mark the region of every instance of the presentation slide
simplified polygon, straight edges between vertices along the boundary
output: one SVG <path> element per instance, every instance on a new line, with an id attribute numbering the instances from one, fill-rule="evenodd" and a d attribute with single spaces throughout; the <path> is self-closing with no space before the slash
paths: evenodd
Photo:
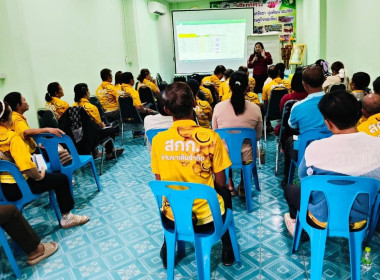
<path id="1" fill-rule="evenodd" d="M 172 12 L 173 19 L 176 74 L 209 73 L 213 71 L 217 65 L 222 64 L 227 68 L 236 69 L 242 65 L 246 65 L 247 57 L 246 58 L 247 48 L 246 43 L 247 39 L 247 35 L 253 33 L 253 8 L 240 8 L 238 9 L 219 9 L 197 10 L 181 10 Z"/>

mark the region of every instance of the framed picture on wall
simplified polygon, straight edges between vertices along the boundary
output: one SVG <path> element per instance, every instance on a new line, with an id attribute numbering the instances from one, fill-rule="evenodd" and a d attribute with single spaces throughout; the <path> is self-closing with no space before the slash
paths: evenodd
<path id="1" fill-rule="evenodd" d="M 302 64 L 303 59 L 306 47 L 306 44 L 294 44 L 292 49 L 290 58 L 289 63 L 289 64 L 298 65 Z"/>

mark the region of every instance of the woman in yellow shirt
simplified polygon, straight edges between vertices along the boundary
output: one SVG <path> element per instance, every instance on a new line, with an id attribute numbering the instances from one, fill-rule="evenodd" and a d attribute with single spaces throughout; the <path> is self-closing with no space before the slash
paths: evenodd
<path id="1" fill-rule="evenodd" d="M 53 82 L 49 84 L 47 88 L 47 92 L 45 96 L 46 104 L 46 108 L 52 110 L 57 120 L 61 117 L 64 112 L 69 108 L 69 104 L 65 101 L 61 100 L 61 99 L 64 95 L 62 88 L 58 82 Z"/>
<path id="2" fill-rule="evenodd" d="M 19 135 L 15 132 L 10 130 L 12 123 L 12 111 L 6 102 L 0 101 L 0 158 L 9 161 L 14 162 L 25 178 L 32 192 L 36 194 L 51 190 L 54 190 L 62 216 L 60 223 L 63 228 L 69 228 L 89 222 L 89 216 L 80 216 L 70 213 L 74 206 L 74 201 L 70 191 L 70 187 L 68 179 L 66 175 L 58 173 L 46 173 L 44 169 L 39 172 L 35 165 L 31 159 L 31 155 L 28 148 Z M 15 181 L 11 175 L 3 173 L 0 176 L 2 190 L 5 197 L 10 201 L 15 201 L 21 198 L 22 194 L 17 186 Z"/>
<path id="3" fill-rule="evenodd" d="M 151 74 L 149 70 L 144 68 L 145 69 L 141 69 L 139 76 L 138 75 L 137 79 L 139 82 L 137 89 L 138 92 L 139 90 L 139 88 L 143 86 L 145 86 L 149 87 L 152 91 L 154 95 L 156 95 L 160 93 L 160 91 L 157 84 L 155 79 L 151 77 Z"/>

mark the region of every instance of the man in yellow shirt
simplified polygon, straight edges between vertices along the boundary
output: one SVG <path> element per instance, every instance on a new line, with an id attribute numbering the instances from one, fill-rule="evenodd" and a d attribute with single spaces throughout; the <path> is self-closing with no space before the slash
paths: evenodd
<path id="1" fill-rule="evenodd" d="M 120 119 L 119 110 L 118 98 L 119 96 L 116 87 L 113 85 L 111 83 L 113 79 L 111 70 L 106 68 L 100 71 L 100 75 L 103 82 L 100 85 L 97 89 L 95 93 L 99 100 L 105 112 L 107 119 L 111 121 L 118 120 Z"/>
<path id="2" fill-rule="evenodd" d="M 200 89 L 204 92 L 207 100 L 210 104 L 212 104 L 218 101 L 214 101 L 212 95 L 208 95 L 208 89 L 209 91 L 211 90 L 206 87 L 212 85 L 216 91 L 216 95 L 220 94 L 219 93 L 219 89 L 221 84 L 221 80 L 223 77 L 224 73 L 227 69 L 222 65 L 217 65 L 215 69 L 213 75 L 204 77 L 202 80 Z"/>
<path id="3" fill-rule="evenodd" d="M 224 73 L 224 77 L 225 81 L 222 82 L 219 88 L 219 101 L 226 100 L 231 98 L 231 93 L 229 85 L 229 79 L 231 75 L 234 71 L 231 69 L 227 69 Z"/>
<path id="4" fill-rule="evenodd" d="M 380 137 L 380 94 L 372 93 L 370 94 L 365 96 L 362 101 L 362 113 L 365 118 L 367 118 L 367 120 L 363 122 L 357 127 L 358 131 L 364 132 L 368 134 L 373 136 Z"/>
<path id="5" fill-rule="evenodd" d="M 225 208 L 232 208 L 230 193 L 225 185 L 226 180 L 225 169 L 232 165 L 221 139 L 218 134 L 211 130 L 197 126 L 193 119 L 193 109 L 195 106 L 195 100 L 192 91 L 186 83 L 180 82 L 176 82 L 166 87 L 163 97 L 165 104 L 165 111 L 169 114 L 173 116 L 173 126 L 166 131 L 160 133 L 153 139 L 152 148 L 152 159 L 151 166 L 157 180 L 193 182 L 205 184 L 213 188 L 217 191 L 222 215 L 225 215 Z M 208 231 L 213 229 L 212 216 L 206 201 L 200 200 L 195 200 L 193 208 L 194 217 L 194 228 L 196 232 Z M 224 265 L 232 265 L 234 261 L 234 257 L 228 231 L 222 237 L 223 250 L 222 251 L 222 261 Z M 165 200 L 162 211 L 162 220 L 170 227 L 174 227 L 173 215 L 171 211 L 169 203 Z M 160 251 L 164 267 L 166 267 L 166 244 L 165 241 Z"/>
<path id="6" fill-rule="evenodd" d="M 25 112 L 29 110 L 29 106 L 25 98 L 18 92 L 11 92 L 4 97 L 4 101 L 8 103 L 12 110 L 12 124 L 10 129 L 14 131 L 18 134 L 28 147 L 30 153 L 34 153 L 37 147 L 35 142 L 31 136 L 44 133 L 51 133 L 61 137 L 62 134 L 66 134 L 63 131 L 57 128 L 46 128 L 32 129 L 30 128 L 24 115 Z"/>
<path id="7" fill-rule="evenodd" d="M 194 96 L 195 96 L 196 102 L 195 112 L 200 126 L 211 129 L 211 125 L 212 115 L 213 111 L 210 105 L 207 101 L 200 100 L 198 97 L 199 89 L 199 82 L 193 79 L 189 79 L 187 82 L 192 91 Z"/>
<path id="8" fill-rule="evenodd" d="M 289 90 L 291 87 L 290 81 L 284 80 L 284 76 L 285 66 L 283 63 L 277 63 L 275 67 L 275 72 L 277 73 L 277 77 L 271 81 L 271 82 L 264 86 L 261 98 L 263 100 L 265 107 L 267 107 L 269 102 L 271 91 L 285 87 Z"/>

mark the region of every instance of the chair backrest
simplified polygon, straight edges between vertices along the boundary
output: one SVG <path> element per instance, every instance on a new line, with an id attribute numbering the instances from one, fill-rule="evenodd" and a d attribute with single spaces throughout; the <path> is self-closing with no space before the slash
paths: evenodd
<path id="1" fill-rule="evenodd" d="M 284 87 L 279 87 L 272 90 L 270 96 L 267 110 L 266 115 L 266 119 L 271 120 L 281 119 L 282 115 L 280 109 L 280 102 L 283 96 L 288 93 L 288 89 Z"/>
<path id="2" fill-rule="evenodd" d="M 37 113 L 39 125 L 40 128 L 50 127 L 54 128 L 58 128 L 58 122 L 54 114 L 51 110 L 43 108 L 39 108 L 41 109 L 38 109 Z"/>
<path id="3" fill-rule="evenodd" d="M 207 200 L 213 219 L 215 230 L 214 234 L 220 234 L 223 224 L 221 216 L 220 207 L 216 192 L 213 188 L 207 185 L 187 182 L 154 181 L 150 181 L 149 184 L 158 205 L 158 209 L 161 217 L 162 198 L 165 197 L 168 201 L 173 212 L 175 227 L 174 231 L 179 235 L 186 236 L 189 240 L 194 236 L 194 232 L 192 220 L 192 212 L 193 204 L 195 199 L 202 199 Z M 161 225 L 165 228 L 164 224 Z"/>
<path id="4" fill-rule="evenodd" d="M 133 105 L 133 101 L 131 97 L 119 97 L 120 121 L 124 123 L 141 123 L 143 122 L 141 117 L 139 113 L 135 107 Z"/>
<path id="5" fill-rule="evenodd" d="M 306 231 L 310 232 L 311 226 L 307 223 L 306 218 L 310 196 L 312 192 L 319 191 L 324 193 L 328 207 L 328 214 L 327 227 L 329 236 L 336 236 L 349 237 L 349 218 L 352 206 L 356 198 L 360 194 L 367 194 L 369 204 L 367 226 L 363 230 L 367 228 L 368 224 L 377 194 L 380 188 L 380 181 L 372 178 L 346 176 L 324 175 L 314 175 L 302 179 L 301 184 L 302 191 L 301 194 L 301 202 L 299 216 L 302 226 Z"/>
<path id="6" fill-rule="evenodd" d="M 295 147 L 294 148 L 298 150 L 298 163 L 299 161 L 300 163 L 304 156 L 305 151 L 308 145 L 313 141 L 323 139 L 332 136 L 332 132 L 325 127 L 321 127 L 319 128 L 315 128 L 304 131 L 303 133 L 298 136 L 297 144 L 293 146 Z"/>
<path id="7" fill-rule="evenodd" d="M 158 111 L 156 102 L 154 98 L 152 90 L 148 87 L 146 86 L 144 86 L 139 88 L 139 94 L 140 100 L 143 104 L 144 103 L 150 104 L 149 108 L 153 110 Z"/>
<path id="8" fill-rule="evenodd" d="M 153 138 L 160 132 L 165 131 L 168 129 L 166 128 L 162 128 L 158 129 L 150 129 L 145 132 L 146 135 L 148 139 L 149 143 L 152 143 Z"/>
<path id="9" fill-rule="evenodd" d="M 54 172 L 58 172 L 65 168 L 70 168 L 78 165 L 80 161 L 78 152 L 71 138 L 66 135 L 62 135 L 62 137 L 59 137 L 53 134 L 47 133 L 43 133 L 41 134 L 33 135 L 33 138 L 38 145 L 41 144 L 45 149 L 48 155 L 50 164 L 50 169 Z M 64 144 L 67 148 L 72 158 L 72 163 L 65 166 L 61 163 L 58 151 L 58 144 Z"/>
<path id="10" fill-rule="evenodd" d="M 284 105 L 282 114 L 280 130 L 279 135 L 279 139 L 281 139 L 283 130 L 285 127 L 288 128 L 289 128 L 289 126 L 288 121 L 290 116 L 291 110 L 291 109 L 296 102 L 298 102 L 298 100 L 288 100 Z"/>
<path id="11" fill-rule="evenodd" d="M 103 123 L 108 124 L 108 121 L 106 117 L 105 112 L 97 96 L 91 96 L 89 100 L 91 104 L 95 105 L 98 109 L 102 122 L 105 122 Z"/>
<path id="12" fill-rule="evenodd" d="M 229 128 L 223 128 L 215 130 L 226 143 L 228 147 L 229 153 L 230 158 L 232 162 L 232 165 L 242 165 L 241 150 L 244 139 L 250 139 L 251 141 L 254 163 L 257 156 L 256 145 L 257 141 L 256 137 L 257 137 L 256 131 L 252 128 L 246 128 L 233 127 Z"/>
<path id="13" fill-rule="evenodd" d="M 135 84 L 135 90 L 137 90 L 139 83 L 139 82 L 138 80 Z"/>
<path id="14" fill-rule="evenodd" d="M 30 189 L 28 184 L 20 171 L 16 165 L 8 161 L 2 160 L 0 160 L 0 173 L 5 172 L 6 172 L 10 173 L 15 180 L 17 185 L 20 190 L 22 194 L 22 197 L 16 201 L 14 201 L 8 202 L 3 193 L 1 187 L 1 182 L 0 185 L 0 204 L 11 204 L 15 205 L 19 208 L 17 209 L 22 209 L 25 205 L 29 203 L 39 196 L 41 194 L 33 194 Z"/>

